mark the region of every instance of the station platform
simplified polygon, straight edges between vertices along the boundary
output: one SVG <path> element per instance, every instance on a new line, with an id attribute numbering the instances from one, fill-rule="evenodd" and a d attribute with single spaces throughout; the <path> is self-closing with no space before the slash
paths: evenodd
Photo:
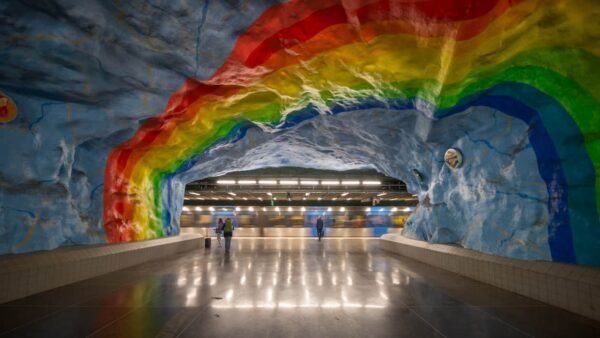
<path id="1" fill-rule="evenodd" d="M 379 249 L 378 239 L 362 238 L 327 238 L 320 242 L 313 238 L 234 238 L 230 256 L 213 240 L 211 248 L 203 248 L 134 266 L 0 305 L 0 336 L 5 337 L 235 337 L 546 337 L 600 337 L 600 323 L 516 294 L 491 286 Z"/>

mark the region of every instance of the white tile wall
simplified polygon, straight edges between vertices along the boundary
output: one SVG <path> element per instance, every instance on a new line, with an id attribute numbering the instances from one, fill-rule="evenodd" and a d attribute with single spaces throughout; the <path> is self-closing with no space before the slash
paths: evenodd
<path id="1" fill-rule="evenodd" d="M 201 248 L 203 243 L 203 236 L 196 234 L 186 234 L 179 236 L 145 241 L 107 245 L 84 246 L 63 248 L 51 251 L 14 255 L 8 255 L 0 257 L 0 303 L 6 302 L 75 282 L 173 254 Z"/>
<path id="2" fill-rule="evenodd" d="M 381 237 L 380 242 L 381 248 L 390 251 L 490 284 L 570 311 L 600 321 L 600 269 L 551 262 L 518 260 L 484 254 L 454 246 L 434 244 L 409 239 L 396 234 L 386 234 Z"/>

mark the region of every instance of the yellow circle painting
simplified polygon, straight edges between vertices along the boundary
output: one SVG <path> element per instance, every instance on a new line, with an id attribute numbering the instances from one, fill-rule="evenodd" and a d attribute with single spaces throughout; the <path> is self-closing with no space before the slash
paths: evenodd
<path id="1" fill-rule="evenodd" d="M 12 99 L 5 94 L 0 91 L 0 123 L 3 123 L 11 121 L 15 119 L 17 115 L 17 108 L 15 104 Z"/>

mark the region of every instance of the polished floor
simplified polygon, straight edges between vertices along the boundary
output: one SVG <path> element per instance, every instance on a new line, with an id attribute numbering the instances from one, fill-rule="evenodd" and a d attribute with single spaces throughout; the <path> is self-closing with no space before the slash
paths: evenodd
<path id="1" fill-rule="evenodd" d="M 507 292 L 380 250 L 376 239 L 326 239 L 320 243 L 313 239 L 250 239 L 234 238 L 231 256 L 225 256 L 214 240 L 212 247 L 119 271 L 12 302 L 0 305 L 0 336 L 17 337 L 290 337 L 594 337 L 600 337 L 600 323 L 592 321 L 530 299 Z"/>

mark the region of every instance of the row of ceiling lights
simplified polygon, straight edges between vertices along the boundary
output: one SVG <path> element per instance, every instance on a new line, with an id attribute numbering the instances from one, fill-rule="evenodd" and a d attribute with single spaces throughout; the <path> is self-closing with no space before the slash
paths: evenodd
<path id="1" fill-rule="evenodd" d="M 355 186 L 360 185 L 365 185 L 372 186 L 381 185 L 381 181 L 373 180 L 327 180 L 297 179 L 280 179 L 282 180 L 269 179 L 253 180 L 244 179 L 240 180 L 217 180 L 217 184 L 222 185 L 236 185 L 234 184 L 243 185 L 291 185 L 326 185 L 330 186 L 339 185 Z"/>
<path id="2" fill-rule="evenodd" d="M 195 192 L 189 192 L 189 194 L 196 196 L 196 200 L 197 199 L 203 200 L 204 198 L 199 193 Z M 270 192 L 265 193 L 271 198 L 276 201 L 278 197 L 273 197 L 273 194 Z M 383 192 L 376 195 L 378 197 L 382 197 L 388 194 L 385 192 Z M 340 194 L 340 197 L 344 197 L 348 195 L 350 193 L 347 192 Z M 305 197 L 301 198 L 304 200 L 307 200 L 307 197 L 311 194 L 307 192 L 306 194 L 305 192 Z M 233 192 L 226 193 L 232 196 L 237 196 L 237 194 Z M 335 201 L 339 198 L 338 197 L 334 197 L 330 200 Z M 219 198 L 215 197 L 211 197 L 211 199 L 215 200 L 219 200 Z M 264 201 L 262 197 L 260 197 L 256 198 L 260 201 Z M 234 200 L 233 199 L 232 197 L 226 197 L 226 199 L 230 200 Z M 246 197 L 242 197 L 243 200 L 248 200 L 248 198 Z M 320 200 L 319 201 L 323 199 L 322 197 L 318 197 L 317 200 Z M 353 198 L 349 197 L 345 199 L 348 200 L 353 200 L 351 199 Z M 290 197 L 287 198 L 290 199 Z M 416 195 L 411 195 L 414 196 Z"/>
<path id="3" fill-rule="evenodd" d="M 406 212 L 410 212 L 412 209 L 409 207 L 405 207 L 399 211 Z M 185 212 L 191 211 L 190 207 L 184 206 L 182 210 Z M 251 212 L 255 212 L 255 207 L 247 207 L 247 211 Z M 199 212 L 203 211 L 203 207 L 195 207 L 194 210 Z M 282 210 L 278 207 L 274 207 L 272 211 L 278 212 Z M 365 212 L 372 212 L 372 207 L 365 208 Z M 391 212 L 398 212 L 398 207 L 391 208 Z M 295 210 L 291 207 L 287 207 L 287 212 L 292 212 Z M 207 210 L 212 212 L 217 209 L 211 206 Z M 339 209 L 340 212 L 345 212 L 346 208 L 341 206 Z M 300 209 L 301 213 L 306 211 L 306 207 L 301 207 Z M 328 207 L 327 209 L 328 213 L 333 211 L 333 207 Z M 235 211 L 242 211 L 241 207 L 235 207 Z M 263 206 L 262 211 L 266 212 L 267 208 Z M 229 210 L 226 208 L 221 208 L 221 210 L 225 211 Z M 384 211 L 384 208 L 379 208 L 379 211 Z"/>

